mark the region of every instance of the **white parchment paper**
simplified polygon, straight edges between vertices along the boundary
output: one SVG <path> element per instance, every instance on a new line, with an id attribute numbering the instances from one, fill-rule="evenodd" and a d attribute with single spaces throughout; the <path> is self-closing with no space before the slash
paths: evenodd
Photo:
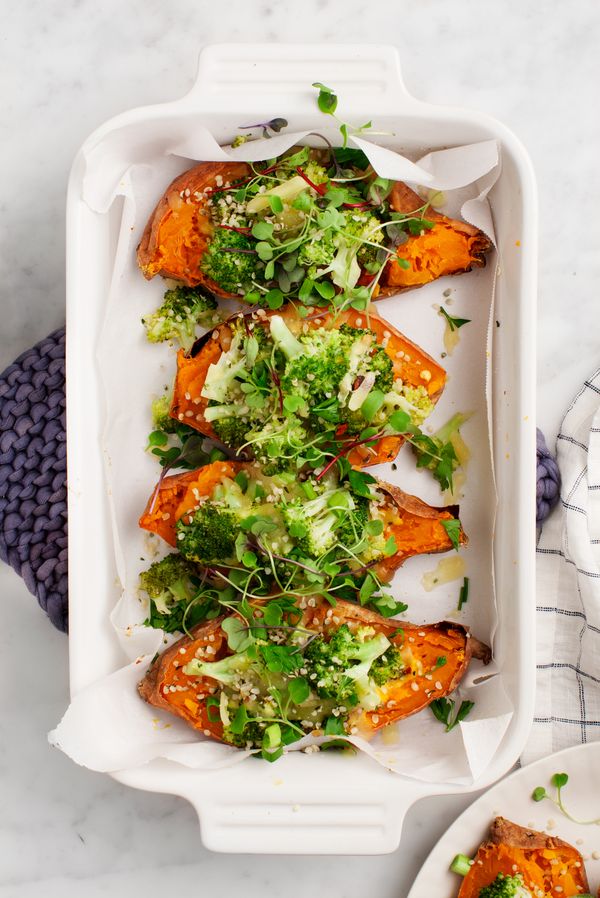
<path id="1" fill-rule="evenodd" d="M 140 318 L 161 303 L 165 283 L 159 278 L 146 283 L 136 265 L 135 250 L 152 209 L 170 181 L 197 160 L 209 161 L 229 159 L 256 161 L 272 157 L 299 143 L 321 143 L 305 132 L 282 133 L 271 139 L 251 141 L 233 150 L 221 147 L 213 135 L 195 119 L 175 117 L 168 135 L 163 123 L 145 122 L 142 128 L 123 127 L 88 149 L 82 201 L 99 214 L 107 214 L 118 195 L 123 197 L 120 229 L 104 323 L 96 348 L 105 401 L 104 449 L 106 486 L 110 502 L 116 564 L 122 591 L 110 618 L 122 649 L 124 666 L 77 694 L 49 740 L 77 762 L 94 770 L 109 771 L 139 766 L 155 758 L 167 758 L 193 768 L 212 769 L 244 761 L 245 753 L 203 738 L 173 716 L 145 704 L 137 695 L 136 686 L 154 655 L 175 638 L 142 626 L 148 610 L 136 589 L 139 572 L 168 548 L 138 528 L 137 521 L 160 473 L 156 460 L 143 451 L 150 428 L 150 400 L 172 384 L 175 370 L 175 350 L 165 345 L 150 345 L 146 340 Z M 425 429 L 432 432 L 458 411 L 473 413 L 461 432 L 471 451 L 459 512 L 470 543 L 461 550 L 470 584 L 470 599 L 459 614 L 456 609 L 462 577 L 425 592 L 421 578 L 435 569 L 441 555 L 410 558 L 394 579 L 392 592 L 410 606 L 403 617 L 418 624 L 452 618 L 468 625 L 481 640 L 491 642 L 496 622 L 493 577 L 492 540 L 496 502 L 491 456 L 488 389 L 495 259 L 491 253 L 486 268 L 452 279 L 447 278 L 377 303 L 377 311 L 438 360 L 442 354 L 445 323 L 437 311 L 442 302 L 451 315 L 472 320 L 460 330 L 459 346 L 441 362 L 449 374 L 446 388 Z M 423 782 L 471 783 L 486 768 L 498 748 L 513 711 L 495 667 L 473 662 L 460 688 L 460 697 L 476 701 L 469 718 L 447 736 L 428 710 L 395 725 L 369 743 L 355 737 L 348 740 L 389 769 Z M 366 138 L 350 138 L 365 152 L 379 175 L 444 192 L 444 213 L 463 217 L 495 238 L 487 194 L 500 172 L 500 153 L 496 140 L 430 153 L 415 162 Z M 426 472 L 417 472 L 409 447 L 404 447 L 393 469 L 388 463 L 369 471 L 434 505 L 446 504 L 434 479 Z M 295 750 L 314 740 L 308 739 L 291 748 Z"/>

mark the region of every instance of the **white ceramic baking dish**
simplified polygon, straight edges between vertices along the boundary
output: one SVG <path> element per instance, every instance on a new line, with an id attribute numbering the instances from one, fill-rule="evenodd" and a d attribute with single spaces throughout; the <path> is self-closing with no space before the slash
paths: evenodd
<path id="1" fill-rule="evenodd" d="M 207 47 L 201 54 L 197 81 L 188 95 L 173 103 L 133 110 L 106 123 L 89 138 L 74 162 L 69 185 L 67 224 L 67 357 L 69 496 L 70 682 L 72 695 L 124 663 L 108 617 L 115 600 L 116 579 L 101 447 L 103 403 L 94 354 L 108 291 L 121 211 L 117 201 L 105 215 L 92 212 L 81 200 L 85 170 L 84 151 L 99 146 L 116 128 L 134 129 L 182 115 L 202 119 L 218 139 L 242 121 L 262 121 L 286 110 L 295 129 L 318 129 L 319 116 L 309 84 L 317 78 L 344 93 L 344 114 L 361 122 L 374 116 L 402 137 L 403 151 L 416 152 L 497 138 L 502 144 L 502 172 L 491 194 L 501 270 L 496 293 L 496 316 L 503 324 L 494 333 L 492 400 L 495 471 L 499 500 L 494 546 L 499 622 L 494 648 L 515 712 L 496 757 L 469 788 L 480 789 L 503 775 L 517 759 L 531 724 L 534 691 L 535 329 L 537 211 L 534 176 L 526 152 L 509 129 L 482 113 L 421 103 L 408 94 L 402 81 L 397 51 L 390 46 L 222 45 Z M 328 753 L 308 757 L 295 752 L 273 766 L 251 760 L 223 771 L 200 773 L 164 760 L 115 774 L 119 781 L 138 788 L 181 795 L 191 801 L 199 813 L 203 843 L 213 850 L 231 852 L 353 854 L 390 852 L 398 845 L 406 810 L 420 797 L 465 790 L 446 783 L 429 785 L 390 773 L 363 756 L 343 757 Z"/>

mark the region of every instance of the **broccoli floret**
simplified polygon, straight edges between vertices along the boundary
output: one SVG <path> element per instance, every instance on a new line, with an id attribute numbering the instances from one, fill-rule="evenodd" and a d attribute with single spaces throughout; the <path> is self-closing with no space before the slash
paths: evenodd
<path id="1" fill-rule="evenodd" d="M 305 446 L 308 440 L 308 433 L 299 420 L 292 416 L 283 420 L 273 418 L 264 425 L 254 428 L 247 433 L 247 439 L 251 442 L 255 457 L 267 476 L 296 469 L 296 459 Z"/>
<path id="2" fill-rule="evenodd" d="M 303 555 L 318 558 L 324 555 L 338 543 L 337 528 L 347 515 L 351 513 L 354 506 L 353 498 L 348 491 L 336 487 L 325 490 L 314 498 L 309 500 L 296 499 L 282 502 L 280 506 L 283 519 L 290 535 Z"/>
<path id="3" fill-rule="evenodd" d="M 196 324 L 211 326 L 206 313 L 214 311 L 218 305 L 214 297 L 205 295 L 197 288 L 180 286 L 166 291 L 162 305 L 152 314 L 142 319 L 148 340 L 154 343 L 170 340 L 178 341 L 183 348 L 190 349 L 196 338 Z"/>
<path id="4" fill-rule="evenodd" d="M 250 425 L 236 414 L 236 416 L 225 417 L 216 419 L 211 422 L 216 435 L 221 442 L 227 446 L 236 449 L 243 445 L 246 441 Z"/>
<path id="5" fill-rule="evenodd" d="M 370 500 L 364 497 L 353 494 L 354 509 L 343 517 L 338 528 L 337 535 L 337 539 L 344 547 L 354 550 L 363 538 L 364 530 L 370 516 Z"/>
<path id="6" fill-rule="evenodd" d="M 369 244 L 381 245 L 384 240 L 383 229 L 379 227 L 380 223 L 376 216 L 368 212 L 351 209 L 344 211 L 345 221 L 342 232 L 342 236 L 356 254 L 359 261 L 362 265 L 374 263 L 377 259 L 378 247 Z"/>
<path id="7" fill-rule="evenodd" d="M 403 659 L 400 651 L 396 646 L 392 645 L 385 653 L 375 660 L 372 665 L 369 674 L 378 686 L 384 686 L 389 680 L 397 679 L 405 673 L 406 665 Z"/>
<path id="8" fill-rule="evenodd" d="M 238 652 L 215 662 L 206 662 L 195 658 L 183 667 L 183 672 L 189 676 L 209 677 L 224 685 L 234 685 L 252 665 L 254 660 L 247 652 Z"/>
<path id="9" fill-rule="evenodd" d="M 318 231 L 312 238 L 301 245 L 298 255 L 298 264 L 307 269 L 307 274 L 310 278 L 314 278 L 318 276 L 318 271 L 330 266 L 337 252 L 338 248 L 335 241 L 335 234 L 331 231 Z"/>
<path id="10" fill-rule="evenodd" d="M 139 580 L 140 588 L 146 592 L 161 614 L 168 614 L 172 605 L 179 601 L 190 601 L 197 591 L 192 579 L 197 573 L 195 566 L 190 561 L 178 554 L 173 553 L 161 560 L 152 564 L 149 569 L 140 573 Z"/>
<path id="11" fill-rule="evenodd" d="M 264 731 L 269 721 L 260 721 L 253 719 L 249 719 L 241 733 L 233 733 L 230 727 L 225 727 L 223 731 L 223 738 L 227 743 L 242 749 L 253 748 L 259 748 L 262 746 Z"/>
<path id="12" fill-rule="evenodd" d="M 375 659 L 387 651 L 390 646 L 389 640 L 381 634 L 373 635 L 373 631 L 368 628 L 360 628 L 354 635 L 344 623 L 327 642 L 322 635 L 313 640 L 306 649 L 303 662 L 309 671 L 309 678 L 320 697 L 333 699 L 351 706 L 357 704 L 360 698 L 365 707 L 373 696 L 373 689 L 369 683 L 369 670 Z"/>
<path id="13" fill-rule="evenodd" d="M 234 555 L 235 541 L 240 530 L 238 518 L 230 512 L 218 507 L 209 501 L 204 503 L 194 512 L 191 522 L 188 522 L 188 515 L 176 522 L 177 542 L 177 547 L 183 556 L 191 560 L 206 564 L 216 563 L 228 561 Z"/>
<path id="14" fill-rule="evenodd" d="M 434 405 L 425 387 L 421 386 L 412 387 L 408 385 L 403 385 L 402 390 L 402 394 L 409 406 L 406 410 L 410 413 L 413 423 L 420 425 L 429 415 L 433 411 Z"/>
<path id="15" fill-rule="evenodd" d="M 327 182 L 329 179 L 325 168 L 315 161 L 311 160 L 303 168 L 305 174 L 312 183 L 319 185 Z"/>
<path id="16" fill-rule="evenodd" d="M 499 873 L 495 880 L 489 885 L 480 890 L 479 894 L 479 898 L 532 898 L 530 891 L 524 887 L 522 876 L 518 874 L 513 876 Z"/>
<path id="17" fill-rule="evenodd" d="M 375 384 L 375 388 L 385 393 L 389 392 L 392 388 L 394 382 L 393 361 L 383 347 L 377 347 L 374 351 L 370 358 L 369 366 L 369 370 L 376 372 L 377 376 Z"/>
<path id="18" fill-rule="evenodd" d="M 305 397 L 310 397 L 312 405 L 317 405 L 329 396 L 337 395 L 341 382 L 349 368 L 353 344 L 361 338 L 361 333 L 355 335 L 352 328 L 329 329 L 317 328 L 300 337 L 301 352 L 288 361 L 281 382 L 284 394 L 296 393 Z"/>
<path id="19" fill-rule="evenodd" d="M 212 236 L 207 249 L 203 255 L 200 266 L 201 270 L 224 290 L 229 293 L 244 293 L 257 273 L 258 259 L 251 239 L 235 231 L 217 227 Z"/>
<path id="20" fill-rule="evenodd" d="M 152 401 L 151 409 L 153 428 L 155 430 L 160 430 L 166 433 L 174 433 L 177 426 L 177 421 L 170 416 L 170 410 L 172 399 L 171 395 L 163 395 Z"/>

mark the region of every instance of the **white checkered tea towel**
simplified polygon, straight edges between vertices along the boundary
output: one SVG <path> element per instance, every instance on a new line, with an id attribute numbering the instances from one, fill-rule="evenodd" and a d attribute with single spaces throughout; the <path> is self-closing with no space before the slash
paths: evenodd
<path id="1" fill-rule="evenodd" d="M 538 542 L 537 555 L 537 688 L 534 723 L 521 760 L 525 764 L 569 746 L 600 739 L 600 368 L 582 387 L 565 416 L 557 441 L 557 458 L 562 478 L 560 501 L 544 525 Z"/>

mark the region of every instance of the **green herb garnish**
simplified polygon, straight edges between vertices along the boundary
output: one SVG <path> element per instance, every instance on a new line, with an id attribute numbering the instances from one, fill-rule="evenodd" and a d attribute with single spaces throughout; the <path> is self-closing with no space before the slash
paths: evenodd
<path id="1" fill-rule="evenodd" d="M 429 706 L 436 719 L 445 725 L 446 732 L 449 732 L 465 719 L 472 709 L 475 703 L 467 700 L 462 701 L 456 713 L 454 711 L 456 702 L 454 700 L 445 698 L 439 698 L 431 702 Z"/>

